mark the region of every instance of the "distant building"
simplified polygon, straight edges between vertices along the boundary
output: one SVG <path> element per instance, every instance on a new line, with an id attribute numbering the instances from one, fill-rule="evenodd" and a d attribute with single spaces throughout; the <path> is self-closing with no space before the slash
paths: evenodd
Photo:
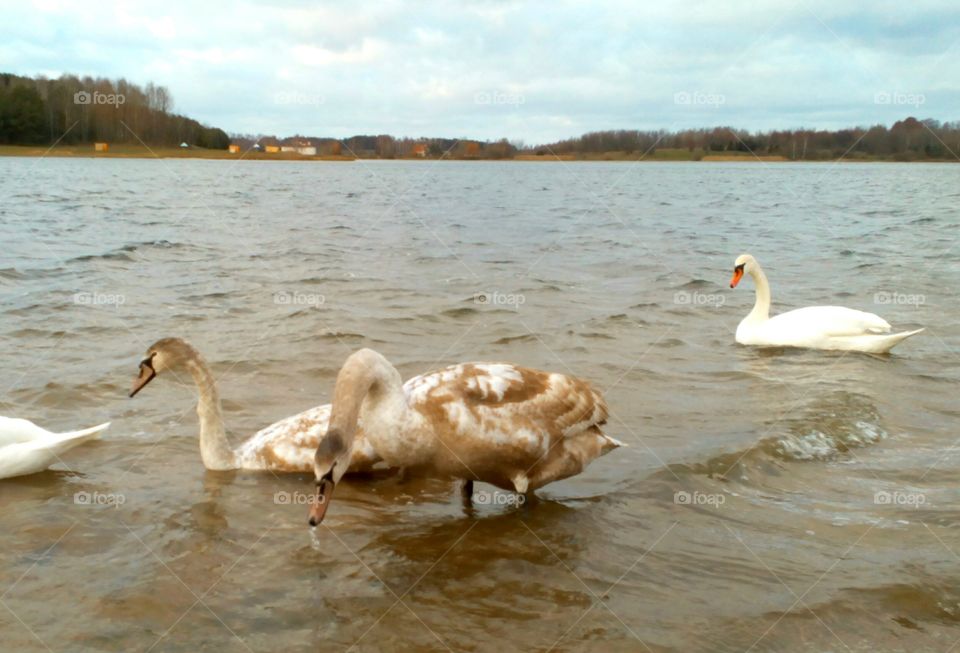
<path id="1" fill-rule="evenodd" d="M 411 152 L 412 156 L 419 157 L 423 158 L 427 156 L 427 145 L 423 143 L 418 143 L 413 145 Z"/>
<path id="2" fill-rule="evenodd" d="M 228 151 L 231 153 L 239 153 L 240 151 L 240 145 L 236 144 L 230 144 L 228 147 Z"/>
<path id="3" fill-rule="evenodd" d="M 297 148 L 293 146 L 283 145 L 284 146 L 280 146 L 280 151 L 283 152 L 296 152 Z"/>
<path id="4" fill-rule="evenodd" d="M 274 145 L 266 145 L 264 150 L 268 153 L 278 153 L 282 150 L 280 150 L 280 146 Z"/>
<path id="5" fill-rule="evenodd" d="M 182 148 L 188 148 L 190 147 L 188 143 L 182 141 L 179 147 Z"/>
<path id="6" fill-rule="evenodd" d="M 94 147 L 95 151 L 100 152 L 105 152 L 109 150 L 109 144 L 104 142 L 95 142 Z"/>
<path id="7" fill-rule="evenodd" d="M 317 156 L 317 146 L 310 146 L 305 146 L 297 147 L 296 150 L 299 154 L 306 156 Z"/>

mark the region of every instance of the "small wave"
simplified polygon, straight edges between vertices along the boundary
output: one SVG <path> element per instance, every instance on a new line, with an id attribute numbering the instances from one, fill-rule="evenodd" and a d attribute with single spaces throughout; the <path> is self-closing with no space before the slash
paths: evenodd
<path id="1" fill-rule="evenodd" d="M 746 477 L 747 467 L 775 464 L 831 460 L 853 449 L 869 446 L 888 437 L 887 431 L 883 428 L 879 414 L 868 397 L 847 392 L 837 392 L 812 402 L 796 417 L 785 421 L 775 429 L 781 433 L 767 436 L 744 450 L 720 454 L 703 462 L 685 463 L 668 466 L 673 473 L 688 473 L 722 477 Z"/>
<path id="2" fill-rule="evenodd" d="M 492 343 L 498 345 L 505 345 L 517 342 L 531 342 L 536 340 L 536 336 L 532 334 L 524 334 L 522 335 L 502 337 Z"/>
<path id="3" fill-rule="evenodd" d="M 717 282 L 698 278 L 690 281 L 678 287 L 681 289 L 686 289 L 686 290 L 703 288 L 712 287 L 717 287 Z"/>
<path id="4" fill-rule="evenodd" d="M 336 341 L 345 340 L 361 340 L 366 339 L 364 335 L 350 332 L 332 331 L 327 330 L 319 334 L 320 338 L 328 340 L 338 340 Z"/>
<path id="5" fill-rule="evenodd" d="M 120 247 L 105 253 L 99 254 L 87 254 L 71 258 L 68 262 L 85 262 L 95 260 L 111 260 L 134 261 L 130 254 L 155 248 L 162 249 L 173 249 L 188 246 L 181 243 L 175 243 L 161 239 L 162 240 L 144 241 L 137 243 L 129 243 Z"/>
<path id="6" fill-rule="evenodd" d="M 17 270 L 16 268 L 11 267 L 9 268 L 0 268 L 0 278 L 10 279 L 21 280 L 28 278 L 26 274 Z"/>
<path id="7" fill-rule="evenodd" d="M 876 424 L 864 421 L 859 421 L 854 424 L 854 428 L 840 433 L 825 433 L 816 429 L 803 434 L 787 434 L 776 440 L 772 445 L 774 454 L 786 460 L 826 460 L 850 449 L 869 445 L 887 437 L 886 431 Z"/>
<path id="8" fill-rule="evenodd" d="M 102 254 L 90 254 L 78 256 L 68 260 L 68 263 L 83 262 L 98 260 L 112 260 L 133 261 L 133 258 L 128 255 L 125 251 L 116 250 Z"/>
<path id="9" fill-rule="evenodd" d="M 447 317 L 452 317 L 456 318 L 469 316 L 478 313 L 478 309 L 471 307 L 458 307 L 456 308 L 448 309 L 441 311 L 440 315 Z"/>

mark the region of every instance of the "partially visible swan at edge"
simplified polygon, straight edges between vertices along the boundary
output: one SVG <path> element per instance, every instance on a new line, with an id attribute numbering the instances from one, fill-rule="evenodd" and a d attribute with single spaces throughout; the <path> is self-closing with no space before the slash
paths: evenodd
<path id="1" fill-rule="evenodd" d="M 110 422 L 82 430 L 60 433 L 48 431 L 25 419 L 4 417 L 0 416 L 0 479 L 31 474 L 45 470 L 51 465 L 60 461 L 60 456 L 69 450 L 83 443 L 96 438 L 110 426 Z"/>
<path id="2" fill-rule="evenodd" d="M 771 297 L 770 287 L 765 274 L 754 257 L 748 254 L 741 254 L 736 260 L 730 287 L 735 288 L 744 275 L 748 274 L 753 278 L 756 288 L 756 302 L 752 310 L 740 323 L 736 332 L 736 341 L 741 344 L 763 346 L 789 346 L 819 349 L 856 351 L 870 353 L 886 353 L 901 341 L 922 331 L 922 329 L 891 334 L 891 325 L 875 314 L 837 306 L 819 306 L 802 308 L 769 317 Z"/>
<path id="3" fill-rule="evenodd" d="M 147 350 L 145 357 L 140 363 L 138 377 L 134 380 L 130 397 L 134 396 L 154 378 L 165 370 L 180 370 L 189 373 L 197 386 L 199 397 L 197 409 L 200 423 L 200 447 L 203 464 L 209 470 L 269 470 L 281 472 L 310 472 L 313 468 L 314 454 L 320 438 L 326 432 L 330 409 L 330 404 L 318 406 L 281 420 L 257 432 L 238 447 L 233 449 L 227 438 L 221 412 L 221 403 L 213 374 L 203 358 L 190 344 L 179 338 L 166 338 L 158 341 Z M 381 460 L 361 432 L 349 462 L 349 472 L 369 471 Z"/>
<path id="4" fill-rule="evenodd" d="M 364 348 L 349 356 L 336 378 L 329 429 L 318 445 L 315 462 L 316 498 L 310 509 L 310 524 L 315 526 L 323 520 L 335 487 L 346 469 L 357 440 L 357 424 L 362 420 L 367 438 L 387 463 L 415 476 L 462 479 L 464 498 L 472 497 L 473 481 L 481 481 L 524 494 L 555 481 L 581 473 L 591 461 L 622 444 L 600 431 L 609 413 L 602 397 L 585 381 L 570 376 L 524 368 L 505 363 L 464 363 L 426 374 L 402 387 L 400 374 L 380 353 Z"/>

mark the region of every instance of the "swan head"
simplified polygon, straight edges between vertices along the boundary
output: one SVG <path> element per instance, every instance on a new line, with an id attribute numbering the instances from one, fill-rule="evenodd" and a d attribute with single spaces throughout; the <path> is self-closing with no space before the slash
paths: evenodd
<path id="1" fill-rule="evenodd" d="M 751 254 L 742 254 L 736 259 L 734 269 L 733 275 L 730 282 L 730 288 L 735 288 L 741 280 L 745 274 L 753 274 L 757 265 L 756 259 Z"/>
<path id="2" fill-rule="evenodd" d="M 309 522 L 311 526 L 318 526 L 323 520 L 335 487 L 349 467 L 351 455 L 350 447 L 346 436 L 339 428 L 329 428 L 320 441 L 315 455 L 314 466 L 316 485 L 316 495 L 310 509 Z"/>
<path id="3" fill-rule="evenodd" d="M 198 356 L 196 350 L 187 342 L 179 338 L 165 338 L 158 341 L 148 348 L 144 357 L 139 364 L 138 374 L 135 379 L 129 396 L 133 397 L 154 378 L 164 370 L 174 369 L 183 365 L 188 361 Z"/>

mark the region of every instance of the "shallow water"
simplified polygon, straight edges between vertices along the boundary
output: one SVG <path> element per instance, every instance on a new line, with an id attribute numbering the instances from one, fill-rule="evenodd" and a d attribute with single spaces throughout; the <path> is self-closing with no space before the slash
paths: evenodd
<path id="1" fill-rule="evenodd" d="M 0 540 L 0 640 L 7 651 L 367 650 L 708 651 L 946 651 L 960 639 L 960 524 L 957 439 L 958 323 L 958 166 L 929 164 L 602 164 L 363 162 L 346 164 L 0 158 L 0 340 L 5 376 L 0 412 L 64 430 L 113 420 L 104 440 L 73 451 L 51 472 L 0 482 L 4 527 Z M 312 484 L 307 476 L 206 472 L 199 459 L 193 387 L 167 376 L 131 400 L 125 395 L 146 346 L 171 334 L 187 338 L 205 354 L 218 377 L 233 442 L 279 418 L 328 400 L 337 367 L 351 350 L 368 345 L 388 356 L 405 377 L 464 360 L 505 360 L 586 377 L 606 393 L 612 413 L 607 431 L 630 445 L 595 462 L 583 475 L 542 489 L 539 501 L 517 508 L 502 494 L 468 512 L 448 483 L 382 477 L 356 480 L 339 489 L 324 526 L 311 534 L 301 500 Z M 727 289 L 733 259 L 746 250 L 758 257 L 772 280 L 775 309 L 834 303 L 879 313 L 898 328 L 928 328 L 886 357 L 836 353 L 752 350 L 734 344 L 733 332 L 754 301 L 751 283 Z"/>

